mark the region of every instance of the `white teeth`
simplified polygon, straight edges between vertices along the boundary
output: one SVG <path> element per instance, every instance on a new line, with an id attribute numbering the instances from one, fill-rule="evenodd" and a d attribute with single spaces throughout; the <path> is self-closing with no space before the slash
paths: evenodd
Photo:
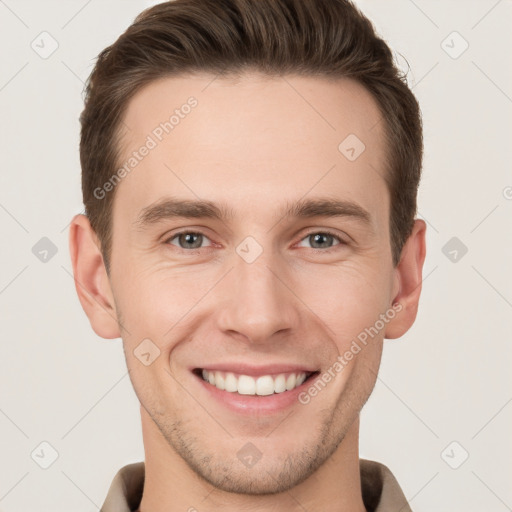
<path id="1" fill-rule="evenodd" d="M 242 395 L 255 395 L 264 396 L 292 390 L 300 385 L 306 380 L 307 374 L 303 372 L 295 374 L 293 373 L 288 375 L 282 374 L 275 377 L 266 375 L 255 378 L 245 375 L 237 376 L 231 372 L 209 371 L 202 369 L 202 375 L 203 379 L 218 388 L 230 392 L 236 392 Z"/>
<path id="2" fill-rule="evenodd" d="M 296 377 L 294 374 L 290 374 L 287 379 L 286 384 L 286 388 L 288 391 L 293 389 L 295 387 L 296 381 Z"/>
<path id="3" fill-rule="evenodd" d="M 252 395 L 256 394 L 256 381 L 251 376 L 241 375 L 238 379 L 238 393 L 246 395 Z"/>
<path id="4" fill-rule="evenodd" d="M 274 379 L 270 376 L 262 376 L 257 379 L 256 384 L 256 394 L 261 396 L 270 395 L 274 393 L 275 388 Z"/>
<path id="5" fill-rule="evenodd" d="M 305 380 L 306 378 L 306 374 L 301 374 L 297 379 L 296 383 L 296 387 L 297 387 L 302 384 Z"/>
<path id="6" fill-rule="evenodd" d="M 215 380 L 214 384 L 218 389 L 223 390 L 225 389 L 225 380 L 223 376 L 218 371 L 215 376 Z M 210 379 L 209 382 L 211 383 Z"/>
<path id="7" fill-rule="evenodd" d="M 237 392 L 237 380 L 233 373 L 227 373 L 225 379 L 225 390 L 229 392 Z"/>
<path id="8" fill-rule="evenodd" d="M 286 391 L 286 380 L 285 375 L 281 374 L 274 379 L 274 389 L 276 393 L 281 393 L 285 391 Z"/>

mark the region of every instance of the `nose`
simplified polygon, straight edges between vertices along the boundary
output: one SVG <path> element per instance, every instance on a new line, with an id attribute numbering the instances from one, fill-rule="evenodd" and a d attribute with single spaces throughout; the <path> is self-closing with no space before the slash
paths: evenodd
<path id="1" fill-rule="evenodd" d="M 253 343 L 262 343 L 266 342 L 277 334 L 289 335 L 293 329 L 298 329 L 300 317 L 297 308 L 297 299 L 287 283 L 290 279 L 284 268 L 264 252 L 256 261 L 249 263 L 240 258 L 235 259 L 235 265 L 223 286 L 222 295 L 224 299 L 219 315 L 219 327 L 224 333 L 233 335 L 238 334 Z"/>

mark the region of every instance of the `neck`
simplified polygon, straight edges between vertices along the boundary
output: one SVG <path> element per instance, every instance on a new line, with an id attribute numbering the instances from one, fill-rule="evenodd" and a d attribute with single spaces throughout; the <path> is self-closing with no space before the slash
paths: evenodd
<path id="1" fill-rule="evenodd" d="M 145 410 L 141 407 L 142 428 L 145 453 L 145 478 L 143 495 L 138 512 L 196 512 L 206 510 L 221 510 L 225 512 L 262 512 L 270 510 L 285 510 L 289 511 L 320 510 L 324 512 L 366 512 L 362 499 L 360 475 L 358 442 L 359 432 L 359 415 L 350 428 L 343 440 L 330 458 L 305 480 L 286 492 L 266 495 L 252 495 L 227 492 L 212 486 L 191 469 L 181 456 L 170 445 Z"/>

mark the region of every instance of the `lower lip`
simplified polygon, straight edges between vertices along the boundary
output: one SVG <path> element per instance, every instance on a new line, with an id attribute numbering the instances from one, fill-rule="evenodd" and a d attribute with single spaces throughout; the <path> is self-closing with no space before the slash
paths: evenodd
<path id="1" fill-rule="evenodd" d="M 265 396 L 255 395 L 243 395 L 236 392 L 230 392 L 219 389 L 195 374 L 193 374 L 208 394 L 214 399 L 229 409 L 237 413 L 252 415 L 262 415 L 278 413 L 288 408 L 296 403 L 300 404 L 298 396 L 315 381 L 318 375 L 314 375 L 292 390 Z"/>

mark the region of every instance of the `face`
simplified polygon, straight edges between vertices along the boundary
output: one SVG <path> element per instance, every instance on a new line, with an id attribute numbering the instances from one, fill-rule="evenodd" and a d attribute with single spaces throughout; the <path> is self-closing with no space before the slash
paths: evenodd
<path id="1" fill-rule="evenodd" d="M 385 145 L 378 107 L 365 88 L 347 78 L 333 81 L 302 77 L 268 78 L 249 73 L 238 80 L 202 75 L 163 79 L 150 84 L 130 101 L 124 120 L 127 128 L 122 143 L 123 164 L 138 151 L 137 162 L 117 186 L 113 210 L 113 237 L 110 284 L 131 379 L 147 421 L 151 421 L 166 442 L 166 449 L 180 456 L 197 475 L 223 490 L 258 494 L 276 492 L 293 487 L 315 472 L 335 451 L 358 416 L 375 383 L 387 322 L 383 321 L 398 290 L 398 279 L 392 264 L 389 228 L 389 195 L 384 178 Z M 363 345 L 361 333 L 374 327 Z"/>

